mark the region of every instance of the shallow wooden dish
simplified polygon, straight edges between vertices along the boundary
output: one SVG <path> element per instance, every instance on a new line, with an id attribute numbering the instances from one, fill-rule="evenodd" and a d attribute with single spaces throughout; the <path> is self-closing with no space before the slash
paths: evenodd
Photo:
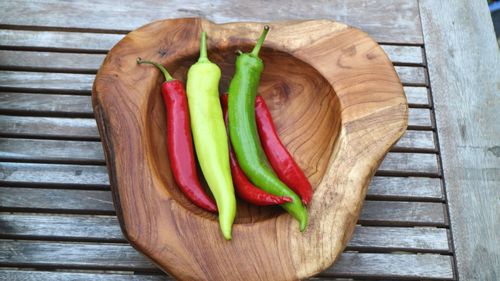
<path id="1" fill-rule="evenodd" d="M 198 57 L 200 30 L 208 31 L 209 58 L 222 68 L 221 94 L 226 90 L 233 71 L 236 50 L 250 51 L 264 24 L 256 23 L 235 23 L 218 25 L 202 19 L 176 19 L 155 22 L 130 33 L 110 51 L 97 75 L 93 90 L 93 105 L 106 156 L 116 211 L 124 233 L 132 245 L 173 276 L 185 280 L 297 280 L 316 274 L 330 266 L 342 251 L 353 232 L 369 182 L 387 151 L 402 135 L 407 125 L 407 105 L 402 86 L 392 64 L 378 44 L 363 32 L 340 23 L 323 20 L 273 23 L 261 55 L 265 64 L 259 92 L 267 101 L 282 139 L 305 172 L 316 190 L 309 208 L 310 221 L 306 232 L 300 233 L 297 222 L 279 208 L 257 208 L 240 202 L 232 241 L 225 241 L 220 233 L 216 217 L 195 207 L 179 192 L 171 174 L 167 157 L 165 113 L 160 94 L 161 75 L 155 68 L 135 65 L 137 56 L 162 62 L 176 78 L 184 80 L 188 68 Z"/>

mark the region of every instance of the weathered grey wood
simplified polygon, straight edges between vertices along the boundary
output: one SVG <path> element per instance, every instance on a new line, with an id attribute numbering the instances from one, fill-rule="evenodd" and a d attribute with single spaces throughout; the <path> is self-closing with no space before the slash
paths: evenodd
<path id="1" fill-rule="evenodd" d="M 0 265 L 37 268 L 49 268 L 53 267 L 124 270 L 147 271 L 145 272 L 157 271 L 156 267 L 130 246 L 122 244 L 104 244 L 47 242 L 0 240 Z M 361 277 L 369 276 L 381 278 L 398 277 L 407 277 L 427 279 L 434 278 L 450 279 L 453 277 L 450 256 L 431 254 L 377 254 L 344 252 L 333 267 L 320 274 L 324 276 Z"/>
<path id="2" fill-rule="evenodd" d="M 19 161 L 28 161 L 35 162 L 39 161 L 57 163 L 76 163 L 99 164 L 105 164 L 104 155 L 101 142 L 89 141 L 46 140 L 23 139 L 9 138 L 0 138 L 0 160 Z"/>
<path id="3" fill-rule="evenodd" d="M 41 117 L 14 116 L 0 115 L 0 132 L 2 135 L 6 135 L 14 137 L 19 136 L 25 137 L 46 138 L 65 138 L 93 140 L 99 140 L 99 133 L 98 133 L 95 119 L 89 118 L 63 118 Z"/>
<path id="4" fill-rule="evenodd" d="M 458 277 L 462 280 L 497 280 L 500 276 L 500 242 L 499 238 L 500 220 L 500 127 L 499 117 L 500 99 L 500 55 L 486 1 L 454 1 L 452 6 L 440 1 L 422 0 L 420 4 L 425 38 L 430 78 L 433 88 L 433 94 L 447 196 L 456 254 Z"/>
<path id="5" fill-rule="evenodd" d="M 448 256 L 426 254 L 422 255 L 396 254 L 389 255 L 377 254 L 366 254 L 344 253 L 333 267 L 320 274 L 322 276 L 339 276 L 344 277 L 351 276 L 355 271 L 356 277 L 383 278 L 388 278 L 407 279 L 411 278 L 420 279 L 431 279 L 448 280 L 453 279 L 452 261 L 452 257 Z M 367 266 L 367 264 L 373 264 L 373 266 Z"/>
<path id="6" fill-rule="evenodd" d="M 63 71 L 68 72 L 96 72 L 105 58 L 105 54 L 84 53 L 47 52 L 40 51 L 0 50 L 0 67 L 5 68 Z M 5 33 L 6 39 L 4 42 L 0 42 L 0 46 L 4 44 L 9 44 L 22 43 L 14 46 L 18 47 L 23 46 L 31 48 L 45 49 L 50 48 L 56 50 L 58 49 L 67 51 L 69 46 L 65 45 L 69 43 L 75 44 L 75 42 L 66 42 L 75 38 L 61 39 L 66 36 L 72 37 L 76 34 L 65 32 L 41 32 L 43 36 L 52 36 L 61 37 L 60 40 L 52 41 L 41 41 L 35 39 L 40 31 L 21 31 L 17 34 L 10 30 L 0 30 L 0 34 Z M 388 45 L 381 45 L 393 63 L 407 65 L 423 65 L 422 48 L 414 46 Z M 113 44 L 119 42 L 109 43 L 117 39 L 115 35 L 100 34 L 94 33 L 81 33 L 85 35 L 80 40 L 78 47 L 83 48 L 89 46 L 87 50 L 83 49 L 82 52 L 92 52 L 107 51 L 99 49 L 102 45 L 95 46 L 96 41 L 103 45 L 102 36 L 112 36 L 103 42 L 109 44 Z M 38 34 L 33 37 L 33 41 L 31 44 L 27 42 L 26 33 Z M 97 36 L 94 39 L 86 40 L 85 36 Z M 11 42 L 16 40 L 18 35 L 21 42 Z"/>
<path id="7" fill-rule="evenodd" d="M 35 93 L 22 93 L 0 92 L 0 111 L 4 113 L 22 113 L 34 115 L 67 116 L 79 116 L 92 117 L 93 113 L 90 96 L 62 95 Z"/>
<path id="8" fill-rule="evenodd" d="M 413 202 L 372 201 L 365 201 L 362 210 L 361 215 L 359 220 L 362 225 L 371 225 L 374 223 L 388 225 L 410 225 L 407 223 L 411 221 L 411 225 L 440 226 L 446 226 L 448 223 L 444 212 L 445 205 L 441 203 Z"/>
<path id="9" fill-rule="evenodd" d="M 44 212 L 70 213 L 93 214 L 113 214 L 114 210 L 111 198 L 111 193 L 108 191 L 98 191 L 55 189 L 21 188 L 0 187 L 0 194 L 4 197 L 0 199 L 0 208 L 7 210 L 31 212 L 33 211 Z M 375 225 L 381 224 L 400 225 L 443 225 L 443 211 L 441 203 L 405 202 L 381 201 L 366 201 L 360 219 L 364 224 Z"/>
<path id="10" fill-rule="evenodd" d="M 407 86 L 409 87 L 404 87 L 404 91 L 408 102 L 410 107 L 430 107 L 431 105 L 430 97 L 429 96 L 428 89 L 424 87 L 411 87 Z"/>
<path id="11" fill-rule="evenodd" d="M 20 49 L 54 50 L 80 52 L 90 52 L 105 53 L 115 45 L 125 35 L 117 34 L 89 33 L 79 32 L 38 31 L 20 30 L 10 30 L 0 29 L 0 39 L 1 37 L 0 46 L 5 48 Z"/>
<path id="12" fill-rule="evenodd" d="M 45 162 L 58 163 L 75 163 L 98 164 L 105 164 L 104 154 L 102 148 L 102 143 L 94 141 L 80 141 L 58 140 L 32 139 L 6 138 L 0 137 L 0 160 L 17 161 Z M 404 137 L 396 144 L 392 151 L 420 152 L 425 151 L 435 152 L 435 147 L 433 139 L 433 133 L 430 131 L 408 131 Z"/>
<path id="13" fill-rule="evenodd" d="M 86 190 L 47 189 L 39 188 L 26 188 L 0 187 L 0 208 L 12 210 L 18 209 L 21 211 L 54 211 L 74 212 L 83 211 L 86 213 L 100 212 L 101 213 L 105 212 L 114 213 L 112 198 L 110 191 Z"/>
<path id="14" fill-rule="evenodd" d="M 390 152 L 386 156 L 382 162 L 378 170 L 379 173 L 386 173 L 390 174 L 395 171 L 416 175 L 433 176 L 439 176 L 440 172 L 437 157 L 438 156 L 434 154 L 412 153 L 399 153 Z"/>
<path id="15" fill-rule="evenodd" d="M 409 128 L 414 129 L 432 129 L 434 126 L 431 116 L 432 112 L 430 110 L 423 108 L 413 108 L 409 110 L 409 121 L 408 119 Z"/>
<path id="16" fill-rule="evenodd" d="M 127 242 L 122 234 L 116 217 L 112 216 L 63 215 L 54 215 L 10 214 L 2 213 L 0 217 L 0 236 L 18 239 L 42 239 L 78 241 Z M 401 251 L 447 253 L 451 251 L 448 241 L 448 234 L 446 229 L 440 228 L 418 227 L 391 227 L 357 226 L 352 239 L 348 245 L 349 249 L 391 252 L 396 250 Z"/>
<path id="17" fill-rule="evenodd" d="M 51 1 L 36 1 L 24 0 L 13 3 L 7 2 L 3 4 L 3 11 L 2 23 L 14 25 L 44 26 L 70 28 L 109 30 L 131 30 L 153 21 L 166 18 L 195 17 L 203 17 L 218 23 L 236 21 L 269 21 L 318 18 L 327 19 L 335 19 L 362 29 L 377 40 L 385 42 L 422 44 L 422 38 L 417 1 L 391 0 L 380 2 L 365 0 L 353 1 L 345 0 L 321 2 L 312 1 L 306 2 L 296 0 L 290 1 L 256 1 L 229 3 L 220 0 L 207 2 L 203 1 L 171 1 L 168 5 L 152 0 L 138 2 L 130 0 L 122 1 L 120 9 L 113 3 L 94 1 L 84 3 Z M 38 16 L 24 17 L 18 15 L 36 15 Z M 53 16 L 56 11 L 58 16 Z"/>
<path id="18" fill-rule="evenodd" d="M 401 81 L 404 85 L 421 86 L 427 86 L 428 84 L 426 75 L 425 68 L 421 67 L 399 66 L 395 66 L 396 71 Z"/>
<path id="19" fill-rule="evenodd" d="M 370 198 L 384 199 L 403 200 L 439 201 L 444 201 L 444 193 L 442 189 L 441 179 L 437 178 L 411 177 L 406 178 L 392 177 L 374 177 L 371 182 L 368 189 L 367 196 Z"/>
<path id="20" fill-rule="evenodd" d="M 392 149 L 392 151 L 408 151 L 433 152 L 437 152 L 437 148 L 436 148 L 434 132 L 430 131 L 419 131 L 407 130 L 400 140 L 396 143 Z"/>
<path id="21" fill-rule="evenodd" d="M 9 89 L 16 88 L 24 90 L 41 91 L 80 92 L 88 93 L 90 92 L 95 75 L 91 74 L 81 74 L 59 73 L 37 72 L 2 71 L 0 71 L 0 87 Z"/>
<path id="22" fill-rule="evenodd" d="M 25 281 L 103 281 L 174 281 L 174 279 L 166 275 L 154 273 L 150 275 L 143 274 L 139 275 L 132 275 L 135 273 L 129 271 L 127 275 L 125 272 L 119 273 L 112 272 L 102 273 L 84 273 L 80 272 L 44 271 L 20 270 L 3 269 L 0 272 L 0 280 Z"/>
<path id="23" fill-rule="evenodd" d="M 66 187 L 72 185 L 109 186 L 108 174 L 105 166 L 77 165 L 36 164 L 28 163 L 5 163 L 0 163 L 0 181 L 6 184 L 12 183 L 19 184 L 31 184 L 36 183 L 37 185 L 42 184 L 60 185 Z"/>

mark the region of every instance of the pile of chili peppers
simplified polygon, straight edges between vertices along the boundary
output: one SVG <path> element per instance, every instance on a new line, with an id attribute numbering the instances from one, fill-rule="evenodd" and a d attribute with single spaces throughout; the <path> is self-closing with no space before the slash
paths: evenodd
<path id="1" fill-rule="evenodd" d="M 242 199 L 258 206 L 280 205 L 298 221 L 302 232 L 306 227 L 308 218 L 306 206 L 312 199 L 312 186 L 279 138 L 270 113 L 263 98 L 257 95 L 257 90 L 264 65 L 259 53 L 270 27 L 266 25 L 254 48 L 250 53 L 239 52 L 236 62 L 235 73 L 230 83 L 228 92 L 219 97 L 218 87 L 221 74 L 220 68 L 208 59 L 205 32 L 201 33 L 200 54 L 198 61 L 189 68 L 185 92 L 183 82 L 173 78 L 161 64 L 137 58 L 137 64 L 147 63 L 156 66 L 164 75 L 165 81 L 162 85 L 162 96 L 166 108 L 168 155 L 175 180 L 180 189 L 192 203 L 210 212 L 218 213 L 220 229 L 225 239 L 230 240 L 232 227 L 236 213 L 236 201 L 235 192 Z M 215 201 L 203 189 L 198 178 L 194 151 L 206 181 Z"/>

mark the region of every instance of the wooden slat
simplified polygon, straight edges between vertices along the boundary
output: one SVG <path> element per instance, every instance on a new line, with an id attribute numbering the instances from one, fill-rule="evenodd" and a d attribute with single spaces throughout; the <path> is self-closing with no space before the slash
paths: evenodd
<path id="1" fill-rule="evenodd" d="M 144 274 L 138 275 L 134 275 L 134 272 L 124 273 L 108 272 L 110 273 L 97 273 L 93 272 L 91 273 L 73 272 L 51 271 L 15 270 L 2 269 L 0 272 L 0 277 L 5 277 L 5 280 L 39 281 L 90 281 L 88 280 L 97 281 L 175 281 L 174 279 L 163 274 L 154 274 L 148 275 Z M 321 280 L 325 281 L 327 280 L 323 279 Z"/>
<path id="2" fill-rule="evenodd" d="M 359 220 L 362 225 L 373 225 L 373 223 L 380 225 L 408 225 L 408 221 L 412 225 L 439 226 L 446 226 L 448 222 L 445 215 L 444 204 L 440 203 L 414 202 L 403 202 L 381 201 L 365 201 L 363 206 L 361 215 Z"/>
<path id="3" fill-rule="evenodd" d="M 422 201 L 443 201 L 444 197 L 442 188 L 441 179 L 437 178 L 411 177 L 404 178 L 400 177 L 384 177 L 381 176 L 373 178 L 369 186 L 367 194 L 368 198 L 379 199 L 403 200 Z"/>
<path id="4" fill-rule="evenodd" d="M 458 276 L 459 280 L 498 280 L 500 276 L 500 245 L 499 240 L 500 218 L 500 124 L 499 120 L 500 98 L 500 54 L 487 3 L 483 1 L 454 1 L 453 5 L 448 5 L 442 1 L 419 0 L 426 43 L 426 51 L 429 64 L 429 74 L 432 85 L 436 119 L 440 140 L 440 147 L 451 223 L 455 245 Z"/>
<path id="5" fill-rule="evenodd" d="M 88 213 L 92 213 L 96 212 L 103 213 L 114 213 L 113 203 L 112 201 L 111 192 L 107 191 L 89 190 L 75 190 L 53 189 L 31 188 L 22 188 L 0 187 L 0 208 L 4 209 L 26 211 L 56 211 L 69 213 L 81 211 Z"/>
<path id="6" fill-rule="evenodd" d="M 427 86 L 428 84 L 426 75 L 425 68 L 421 67 L 401 66 L 395 66 L 395 69 L 398 74 L 401 81 L 404 85 L 421 86 Z"/>
<path id="7" fill-rule="evenodd" d="M 37 72 L 0 71 L 0 87 L 7 89 L 17 88 L 22 90 L 43 91 L 75 92 L 80 93 L 90 93 L 95 76 L 92 74 L 81 74 L 59 73 Z"/>
<path id="8" fill-rule="evenodd" d="M 0 137 L 0 160 L 9 161 L 20 161 L 62 163 L 105 164 L 104 156 L 101 142 L 92 141 L 47 140 L 33 139 L 5 138 Z M 430 131 L 408 131 L 403 137 L 395 146 L 392 151 L 406 151 L 417 152 L 428 151 L 432 152 L 436 150 L 433 139 L 433 133 Z"/>
<path id="9" fill-rule="evenodd" d="M 140 271 L 157 271 L 156 267 L 130 246 L 121 244 L 103 244 L 47 242 L 0 240 L 0 265 L 7 266 L 38 268 L 71 268 L 94 269 L 131 270 Z M 379 254 L 346 252 L 342 254 L 334 266 L 321 273 L 322 276 L 356 277 L 401 278 L 400 277 L 429 279 L 434 278 L 449 279 L 453 278 L 451 262 L 451 257 L 434 254 Z"/>
<path id="10" fill-rule="evenodd" d="M 52 215 L 10 214 L 0 214 L 0 215 L 0 236 L 16 239 L 45 239 L 58 240 L 116 242 L 127 242 L 123 236 L 116 217 L 112 216 L 63 215 Z M 438 252 L 447 253 L 451 251 L 449 246 L 447 230 L 440 228 L 418 227 L 387 227 L 357 226 L 352 239 L 348 244 L 349 249 L 377 251 L 382 251 L 386 252 L 393 251 Z"/>
<path id="11" fill-rule="evenodd" d="M 0 200 L 0 208 L 6 210 L 10 210 L 30 212 L 37 211 L 65 213 L 71 213 L 92 214 L 96 213 L 103 214 L 113 214 L 114 210 L 111 198 L 111 193 L 107 191 L 74 190 L 60 189 L 18 188 L 0 187 L 0 194 L 3 196 Z M 363 224 L 376 225 L 433 225 L 441 226 L 445 225 L 442 203 L 404 202 L 382 201 L 366 201 L 361 215 L 360 220 Z"/>
<path id="12" fill-rule="evenodd" d="M 2 135 L 41 138 L 71 138 L 76 139 L 99 140 L 99 135 L 95 119 L 89 118 L 63 118 L 41 117 L 12 116 L 4 115 L 0 115 L 0 132 Z"/>
<path id="13" fill-rule="evenodd" d="M 47 140 L 20 139 L 10 138 L 0 138 L 0 160 L 17 161 L 21 161 L 40 162 L 38 161 L 57 163 L 76 163 L 99 164 L 105 164 L 104 155 L 101 142 L 87 141 Z"/>
<path id="14" fill-rule="evenodd" d="M 404 87 L 404 91 L 407 98 L 408 104 L 409 102 L 410 107 L 431 107 L 431 103 L 428 91 L 428 89 L 424 87 L 413 87 L 407 86 L 409 87 Z"/>
<path id="15" fill-rule="evenodd" d="M 398 280 L 409 279 L 431 279 L 448 280 L 453 279 L 452 257 L 448 256 L 426 254 L 422 255 L 398 254 L 367 254 L 343 253 L 334 266 L 319 275 L 324 276 L 331 276 L 348 277 L 354 275 L 357 277 L 378 278 L 397 278 Z"/>
<path id="16" fill-rule="evenodd" d="M 92 118 L 72 118 L 38 117 L 0 115 L 0 134 L 4 136 L 18 137 L 23 137 L 65 139 L 75 139 L 98 140 L 99 136 L 95 120 Z M 433 128 L 433 123 L 431 117 L 431 112 L 429 109 L 417 108 L 410 108 L 409 113 L 409 129 L 429 130 Z M 407 140 L 403 140 L 400 147 L 407 147 L 413 143 L 417 148 L 434 150 L 434 144 L 431 149 L 429 134 L 425 138 L 419 139 L 424 136 L 419 133 L 411 133 L 403 138 Z M 416 136 L 418 135 L 418 139 L 409 140 Z"/>
<path id="17" fill-rule="evenodd" d="M 18 184 L 46 184 L 62 186 L 66 187 L 71 185 L 98 186 L 109 186 L 109 181 L 108 174 L 105 166 L 77 165 L 34 164 L 29 163 L 0 163 L 0 182 L 7 184 L 11 183 Z"/>
<path id="18" fill-rule="evenodd" d="M 291 1 L 283 0 L 269 2 L 253 1 L 232 4 L 220 0 L 207 2 L 203 1 L 172 1 L 167 5 L 160 5 L 154 1 L 143 1 L 139 2 L 130 0 L 122 1 L 120 10 L 114 3 L 96 1 L 89 3 L 21 0 L 14 3 L 7 2 L 3 4 L 2 24 L 88 29 L 89 28 L 103 30 L 121 30 L 128 31 L 153 21 L 166 18 L 201 17 L 217 22 L 246 21 L 270 21 L 319 18 L 324 19 L 335 19 L 362 29 L 379 41 L 388 42 L 421 44 L 423 40 L 421 31 L 418 7 L 417 1 L 389 0 L 378 2 L 367 0 L 362 0 L 354 2 L 349 0 L 320 2 L 306 2 L 295 0 Z M 18 15 L 38 15 L 28 17 Z"/>
<path id="19" fill-rule="evenodd" d="M 440 174 L 437 156 L 436 154 L 412 153 L 399 153 L 391 152 L 386 155 L 379 168 L 378 172 L 385 174 L 391 174 L 395 172 L 406 173 L 413 175 L 435 176 L 439 176 Z"/>
<path id="20" fill-rule="evenodd" d="M 59 71 L 88 72 L 95 72 L 100 66 L 105 57 L 105 54 L 83 53 L 49 52 L 38 51 L 0 50 L 0 68 L 30 69 L 34 70 L 38 69 Z M 30 44 L 23 40 L 24 45 L 14 45 L 17 47 L 23 46 L 33 48 L 45 49 L 50 48 L 56 50 L 59 48 L 67 51 L 69 46 L 60 44 L 68 44 L 73 38 L 61 39 L 66 36 L 73 37 L 75 33 L 52 32 L 18 31 L 19 34 L 9 30 L 0 30 L 0 34 L 6 33 L 6 42 L 0 42 L 0 46 L 4 44 L 14 44 L 8 40 L 15 40 L 16 35 L 22 38 L 26 36 L 26 32 L 44 36 L 50 35 L 62 37 L 59 41 L 45 41 L 45 45 L 40 46 L 40 41 L 34 41 Z M 422 48 L 413 46 L 387 45 L 381 45 L 393 63 L 397 64 L 414 65 L 423 65 Z M 103 36 L 110 36 L 105 34 L 88 33 L 87 36 L 97 36 L 89 41 L 82 42 L 78 47 L 83 48 L 89 44 L 89 49 L 80 51 L 86 52 L 93 51 L 97 52 L 101 50 L 102 45 L 98 45 L 99 48 L 92 48 L 96 42 L 103 44 L 101 40 Z M 111 40 L 116 40 L 115 36 L 111 35 L 112 37 L 108 45 L 113 44 Z M 36 35 L 32 38 L 38 37 Z"/>
<path id="21" fill-rule="evenodd" d="M 35 93 L 22 93 L 0 92 L 0 111 L 4 113 L 21 114 L 59 116 L 73 116 L 93 117 L 93 112 L 90 96 L 70 95 L 62 95 Z"/>

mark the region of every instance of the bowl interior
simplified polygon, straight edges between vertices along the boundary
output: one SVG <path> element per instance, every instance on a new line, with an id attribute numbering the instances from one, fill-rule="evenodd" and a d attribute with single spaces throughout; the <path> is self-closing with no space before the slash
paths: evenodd
<path id="1" fill-rule="evenodd" d="M 277 129 L 282 141 L 305 173 L 314 188 L 319 184 L 325 172 L 340 130 L 340 102 L 334 90 L 321 74 L 310 65 L 288 53 L 278 50 L 264 47 L 261 51 L 260 56 L 264 62 L 264 69 L 258 91 L 265 99 L 273 117 Z M 215 216 L 197 207 L 185 198 L 177 186 L 172 175 L 167 154 L 165 110 L 160 91 L 160 86 L 163 78 L 158 71 L 157 84 L 148 95 L 148 113 L 146 122 L 149 126 L 145 137 L 155 153 L 150 158 L 154 162 L 150 164 L 163 183 L 158 188 L 168 191 L 171 197 L 183 207 L 197 214 L 214 220 Z M 251 45 L 238 44 L 230 46 L 218 46 L 209 48 L 209 59 L 220 67 L 222 71 L 219 92 L 223 93 L 227 90 L 235 68 L 236 50 L 250 51 Z M 280 207 L 259 207 L 248 204 L 238 199 L 237 215 L 235 223 L 252 223 L 275 217 L 283 212 Z M 175 78 L 186 82 L 188 68 L 197 60 L 198 52 L 191 55 L 178 58 L 167 65 L 170 72 Z M 199 170 L 199 178 L 209 194 L 207 186 L 203 178 L 201 170 Z"/>

